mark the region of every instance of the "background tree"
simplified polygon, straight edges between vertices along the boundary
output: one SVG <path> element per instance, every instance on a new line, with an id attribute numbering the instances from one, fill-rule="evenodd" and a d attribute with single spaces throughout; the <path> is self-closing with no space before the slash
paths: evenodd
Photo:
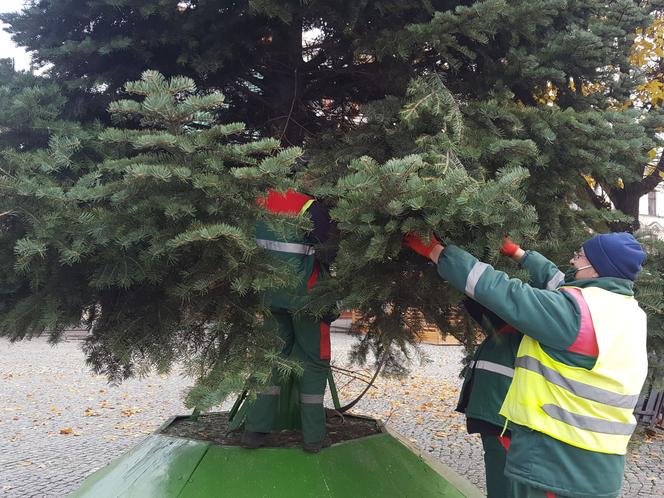
<path id="1" fill-rule="evenodd" d="M 311 190 L 329 203 L 341 229 L 336 281 L 321 291 L 315 313 L 329 307 L 340 296 L 364 313 L 368 334 L 356 349 L 360 360 L 372 349 L 398 371 L 403 362 L 399 347 L 412 340 L 419 321 L 403 311 L 414 307 L 443 328 L 460 297 L 430 275 L 421 280 L 423 261 L 399 251 L 401 235 L 410 229 L 425 234 L 434 229 L 449 240 L 470 248 L 478 257 L 495 262 L 500 235 L 506 230 L 528 247 L 540 249 L 562 264 L 592 230 L 636 226 L 633 209 L 614 201 L 624 212 L 612 210 L 594 183 L 610 194 L 643 182 L 650 151 L 659 147 L 660 109 L 625 103 L 638 93 L 647 76 L 631 51 L 639 29 L 646 30 L 656 15 L 659 2 L 515 1 L 494 0 L 459 2 L 436 0 L 337 2 L 211 1 L 129 0 L 44 0 L 31 2 L 25 12 L 1 16 L 18 42 L 34 51 L 35 62 L 48 68 L 48 79 L 62 86 L 68 101 L 63 113 L 84 123 L 111 122 L 104 108 L 123 94 L 122 85 L 151 67 L 170 77 L 180 74 L 196 78 L 201 98 L 227 95 L 223 108 L 215 109 L 224 122 L 245 121 L 248 126 L 232 138 L 236 146 L 271 137 L 284 145 L 304 145 L 310 162 L 292 183 Z M 76 183 L 127 144 L 101 142 L 102 159 L 73 157 Z M 9 155 L 24 182 L 36 175 L 36 156 Z M 202 215 L 161 197 L 150 198 L 165 212 L 184 210 L 190 222 Z M 170 134 L 205 133 L 210 117 Z M 38 157 L 54 157 L 59 149 L 55 143 Z M 201 395 L 214 398 L 213 383 Z M 27 198 L 43 200 L 35 189 Z M 154 163 L 164 160 L 163 152 L 152 157 Z M 181 154 L 174 163 L 184 167 Z M 266 173 L 259 168 L 248 176 Z M 126 366 L 135 357 L 126 354 Z"/>
<path id="2" fill-rule="evenodd" d="M 633 44 L 639 28 L 652 22 L 653 3 L 522 2 L 475 2 L 472 6 L 436 13 L 428 23 L 412 24 L 382 39 L 376 53 L 410 53 L 414 64 L 423 74 L 437 72 L 459 105 L 460 120 L 466 128 L 455 143 L 443 142 L 475 178 L 491 178 L 504 168 L 520 166 L 528 168 L 527 201 L 535 207 L 539 224 L 537 235 L 521 242 L 543 252 L 564 266 L 591 230 L 633 229 L 639 225 L 633 203 L 648 182 L 654 181 L 647 166 L 652 159 L 651 151 L 660 146 L 661 110 L 635 105 L 623 105 L 644 83 L 642 67 L 633 57 Z M 363 123 L 350 131 L 334 129 L 308 145 L 315 152 L 311 163 L 321 183 L 333 183 L 340 174 L 329 164 L 346 164 L 353 158 L 365 154 L 383 161 L 401 153 L 422 152 L 431 141 L 422 141 L 421 132 L 433 135 L 441 123 L 424 116 L 413 126 L 403 126 L 404 100 L 417 93 L 421 102 L 442 91 L 437 81 L 425 78 L 405 96 L 392 95 L 363 107 Z M 489 244 L 474 251 L 479 257 L 494 258 Z M 652 336 L 662 333 L 659 320 L 650 320 Z M 618 196 L 630 195 L 630 208 L 618 202 Z M 431 227 L 450 230 L 441 219 L 432 222 Z M 429 319 L 440 324 L 442 315 L 428 314 Z M 662 312 L 661 301 L 658 309 L 650 308 L 653 317 Z M 477 200 L 465 209 L 482 209 Z M 613 209 L 609 200 L 615 198 L 615 204 L 626 211 Z M 456 21 L 465 34 L 455 33 Z M 469 245 L 469 241 L 454 237 L 454 241 Z M 664 288 L 659 281 L 657 293 L 664 294 Z M 472 226 L 466 226 L 466 233 L 472 233 Z"/>
<path id="3" fill-rule="evenodd" d="M 643 115 L 643 99 L 632 98 L 654 87 L 661 43 L 658 1 L 580 2 L 549 0 L 535 2 L 494 0 L 461 3 L 438 0 L 339 2 L 275 2 L 271 0 L 234 1 L 114 0 L 33 1 L 23 13 L 2 15 L 16 41 L 34 51 L 37 65 L 51 65 L 50 76 L 68 87 L 69 112 L 82 119 L 98 119 L 125 82 L 137 78 L 148 67 L 169 75 L 183 74 L 195 78 L 202 90 L 221 91 L 227 96 L 229 119 L 246 122 L 249 130 L 280 139 L 285 145 L 310 145 L 333 132 L 356 131 L 366 112 L 360 106 L 391 96 L 402 100 L 411 77 L 436 72 L 443 73 L 447 87 L 462 102 L 470 104 L 477 126 L 468 136 L 477 139 L 472 156 L 480 162 L 476 168 L 494 172 L 507 161 L 527 162 L 535 185 L 557 185 L 550 198 L 568 197 L 567 191 L 586 188 L 585 195 L 574 191 L 574 196 L 605 211 L 610 207 L 605 196 L 592 190 L 598 185 L 619 210 L 637 219 L 639 198 L 659 182 L 658 165 L 644 179 L 644 169 L 653 158 L 646 155 L 657 146 L 656 131 L 661 125 L 659 109 Z M 407 153 L 370 142 L 362 148 L 380 160 Z M 547 121 L 546 113 L 523 115 L 524 110 L 552 111 L 548 107 L 577 112 Z M 579 179 L 581 172 L 599 183 L 586 187 Z M 607 129 L 606 123 L 614 123 L 620 133 Z M 353 154 L 334 146 L 337 154 Z"/>
<path id="4" fill-rule="evenodd" d="M 391 26 L 402 27 L 407 23 L 429 19 L 433 8 L 420 0 L 369 2 L 313 2 L 261 0 L 247 1 L 104 0 L 97 2 L 82 0 L 40 1 L 32 1 L 23 13 L 2 15 L 17 42 L 35 51 L 34 60 L 38 66 L 53 65 L 49 71 L 52 78 L 66 83 L 72 114 L 83 119 L 100 118 L 107 104 L 117 96 L 125 82 L 137 78 L 148 67 L 170 76 L 180 74 L 195 78 L 202 90 L 222 91 L 226 95 L 230 119 L 246 122 L 249 128 L 279 138 L 286 144 L 301 145 L 304 139 L 332 126 L 350 126 L 358 113 L 358 105 L 391 93 L 402 92 L 411 75 L 408 61 L 392 56 L 379 63 L 368 54 L 366 60 L 361 60 L 364 47 L 370 46 L 382 31 Z"/>
<path id="5" fill-rule="evenodd" d="M 46 147 L 50 138 L 54 133 L 64 131 L 70 132 L 74 129 L 80 128 L 80 124 L 64 120 L 66 100 L 57 84 L 50 79 L 36 76 L 25 72 L 15 72 L 12 59 L 0 59 L 0 131 L 0 150 L 11 148 L 22 151 Z"/>
<path id="6" fill-rule="evenodd" d="M 17 182 L 17 173 L 12 163 L 25 160 L 33 163 L 26 169 L 32 173 L 25 179 L 24 187 L 34 189 L 39 180 L 36 176 L 46 173 L 52 178 L 52 185 L 70 182 L 77 172 L 63 167 L 74 153 L 81 165 L 100 157 L 90 140 L 95 124 L 84 126 L 64 118 L 66 103 L 59 86 L 49 79 L 14 71 L 12 60 L 0 60 L 0 166 L 4 180 L 11 182 Z M 30 276 L 16 270 L 16 262 L 13 255 L 17 245 L 35 221 L 33 206 L 24 206 L 24 212 L 17 211 L 15 204 L 10 201 L 4 204 L 0 217 L 0 252 L 6 256 L 0 263 L 0 290 L 3 312 L 13 311 L 17 321 L 3 333 L 12 337 L 20 337 L 45 328 L 37 313 L 25 307 L 16 310 L 17 305 L 32 295 Z M 48 210 L 49 199 L 43 198 L 38 201 Z M 60 326 L 53 331 L 53 339 L 59 338 Z M 48 151 L 49 144 L 53 150 Z"/>

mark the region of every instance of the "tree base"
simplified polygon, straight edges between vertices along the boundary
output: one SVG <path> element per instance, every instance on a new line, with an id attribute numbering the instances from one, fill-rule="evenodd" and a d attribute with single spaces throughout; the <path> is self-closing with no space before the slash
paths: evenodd
<path id="1" fill-rule="evenodd" d="M 228 432 L 228 412 L 214 412 L 201 415 L 196 421 L 183 417 L 179 417 L 161 431 L 165 435 L 198 440 L 224 446 L 240 446 L 242 430 Z M 381 429 L 377 421 L 371 418 L 339 414 L 333 410 L 327 409 L 326 414 L 326 436 L 323 441 L 323 447 L 328 447 L 332 445 L 381 433 Z M 265 447 L 286 448 L 301 448 L 303 443 L 302 434 L 299 430 L 282 430 L 273 432 L 265 438 Z"/>
<path id="2" fill-rule="evenodd" d="M 377 421 L 371 421 L 379 429 L 378 433 L 334 444 L 317 454 L 308 454 L 297 448 L 282 447 L 248 450 L 235 446 L 214 444 L 208 441 L 165 435 L 170 431 L 183 431 L 182 420 L 188 417 L 176 417 L 164 425 L 163 429 L 150 436 L 135 448 L 86 479 L 72 497 L 98 498 L 113 497 L 170 497 L 193 498 L 226 496 L 237 498 L 307 498 L 320 496 L 346 498 L 374 497 L 389 498 L 405 497 L 476 498 L 483 496 L 473 485 L 440 463 L 431 461 Z"/>

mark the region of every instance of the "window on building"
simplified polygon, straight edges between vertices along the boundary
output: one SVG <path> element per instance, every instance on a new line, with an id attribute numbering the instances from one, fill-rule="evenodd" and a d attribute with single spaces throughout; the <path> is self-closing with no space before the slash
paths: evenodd
<path id="1" fill-rule="evenodd" d="M 652 216 L 656 216 L 657 214 L 656 197 L 656 192 L 653 191 L 648 193 L 648 215 Z"/>

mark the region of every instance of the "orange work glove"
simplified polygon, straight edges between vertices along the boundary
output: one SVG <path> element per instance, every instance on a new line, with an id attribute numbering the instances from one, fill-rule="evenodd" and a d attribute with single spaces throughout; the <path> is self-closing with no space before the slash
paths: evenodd
<path id="1" fill-rule="evenodd" d="M 516 252 L 520 249 L 519 245 L 514 243 L 511 239 L 504 235 L 503 240 L 503 244 L 500 250 L 500 253 L 505 256 L 512 257 L 514 256 Z"/>
<path id="2" fill-rule="evenodd" d="M 419 254 L 429 259 L 433 250 L 437 245 L 441 244 L 434 234 L 432 233 L 430 237 L 430 242 L 427 244 L 417 235 L 413 233 L 409 233 L 404 236 L 403 244 Z"/>

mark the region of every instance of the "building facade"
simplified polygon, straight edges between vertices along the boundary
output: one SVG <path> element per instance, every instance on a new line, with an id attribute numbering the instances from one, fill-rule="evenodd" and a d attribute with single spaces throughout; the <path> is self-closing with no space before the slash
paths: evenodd
<path id="1" fill-rule="evenodd" d="M 657 235 L 659 239 L 664 239 L 664 184 L 660 184 L 654 191 L 647 194 L 640 199 L 639 212 L 639 219 L 642 230 L 647 230 Z"/>

